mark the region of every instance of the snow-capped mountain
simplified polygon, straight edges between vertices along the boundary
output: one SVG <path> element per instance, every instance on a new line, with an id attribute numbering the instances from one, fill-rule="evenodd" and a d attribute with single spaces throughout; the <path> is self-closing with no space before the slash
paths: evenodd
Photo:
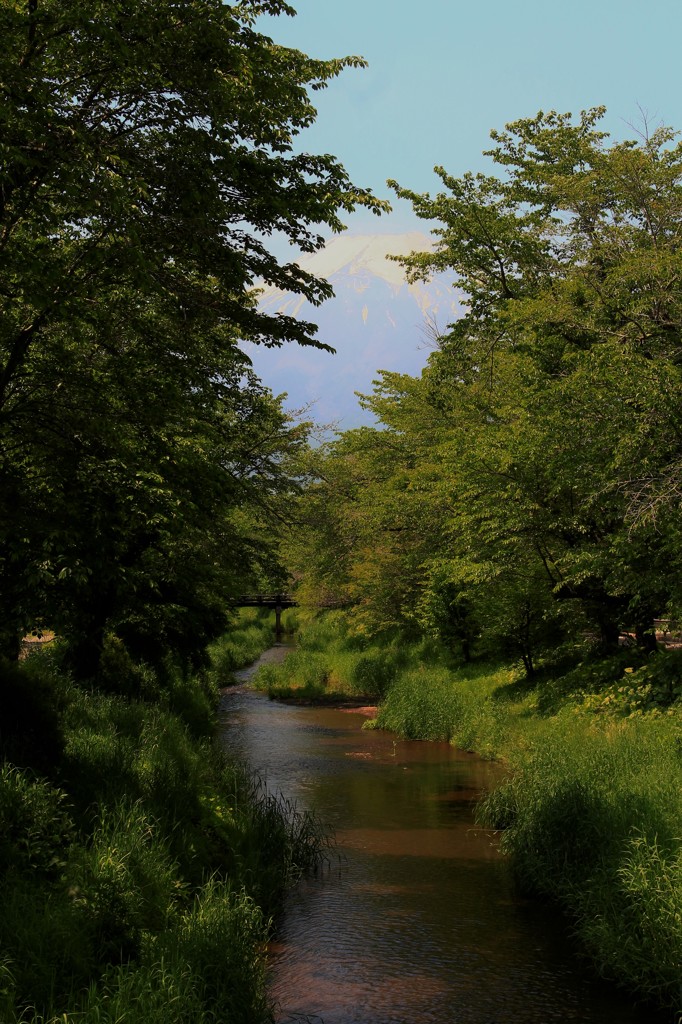
<path id="1" fill-rule="evenodd" d="M 287 408 L 301 408 L 315 402 L 310 414 L 319 423 L 337 422 L 344 429 L 372 420 L 358 405 L 354 392 L 370 393 L 379 369 L 418 374 L 424 366 L 431 346 L 432 327 L 443 330 L 460 315 L 459 295 L 442 274 L 428 282 L 407 283 L 402 267 L 386 257 L 431 249 L 433 240 L 418 231 L 405 234 L 367 235 L 344 234 L 331 240 L 321 251 L 300 258 L 300 266 L 331 283 L 336 295 L 320 307 L 314 307 L 300 296 L 270 288 L 264 290 L 259 302 L 264 311 L 291 315 L 318 324 L 318 340 L 335 348 L 336 354 L 295 346 L 264 350 L 252 345 L 245 346 L 259 376 L 276 394 L 287 393 Z"/>

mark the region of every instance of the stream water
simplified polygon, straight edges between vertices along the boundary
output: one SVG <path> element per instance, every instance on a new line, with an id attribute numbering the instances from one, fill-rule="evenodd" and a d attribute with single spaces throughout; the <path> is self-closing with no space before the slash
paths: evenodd
<path id="1" fill-rule="evenodd" d="M 475 826 L 472 807 L 477 797 L 499 779 L 500 767 L 441 743 L 402 741 L 387 733 L 361 730 L 365 717 L 358 711 L 277 704 L 244 685 L 261 662 L 283 658 L 287 647 L 278 645 L 240 675 L 240 685 L 225 692 L 222 703 L 223 741 L 227 750 L 244 760 L 273 789 L 316 813 L 335 830 L 338 856 L 319 877 L 304 881 L 289 895 L 271 952 L 271 993 L 279 1007 L 278 1021 L 308 1020 L 334 1024 L 565 1024 L 652 1024 L 652 1012 L 634 1009 L 624 997 L 589 977 L 570 947 L 564 922 L 545 906 L 519 898 L 494 835 Z"/>

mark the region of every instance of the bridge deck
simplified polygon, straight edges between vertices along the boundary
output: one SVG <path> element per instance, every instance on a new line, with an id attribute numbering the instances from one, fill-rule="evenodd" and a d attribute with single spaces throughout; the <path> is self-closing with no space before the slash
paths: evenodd
<path id="1" fill-rule="evenodd" d="M 268 594 L 255 594 L 243 595 L 236 600 L 235 604 L 239 607 L 256 607 L 281 608 L 297 607 L 297 602 L 291 594 L 278 594 L 270 593 Z"/>

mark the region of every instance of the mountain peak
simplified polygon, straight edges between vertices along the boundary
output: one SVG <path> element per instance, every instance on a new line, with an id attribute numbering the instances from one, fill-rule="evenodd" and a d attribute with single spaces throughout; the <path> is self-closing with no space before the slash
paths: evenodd
<path id="1" fill-rule="evenodd" d="M 388 259 L 389 256 L 406 255 L 414 251 L 425 251 L 433 248 L 433 239 L 417 230 L 408 233 L 371 235 L 345 233 L 334 237 L 318 252 L 306 255 L 298 261 L 299 265 L 317 276 L 329 279 L 341 271 L 352 274 L 365 270 L 399 288 L 405 284 L 405 273 L 400 264 Z"/>
<path id="2" fill-rule="evenodd" d="M 333 286 L 335 276 L 342 274 L 352 276 L 368 273 L 397 289 L 406 285 L 405 272 L 401 265 L 389 259 L 389 256 L 406 255 L 414 251 L 425 251 L 433 248 L 433 240 L 427 235 L 418 231 L 373 235 L 345 233 L 332 237 L 323 248 L 314 253 L 304 254 L 296 261 L 303 269 L 317 277 L 329 280 Z M 284 296 L 290 294 L 273 287 L 264 287 L 259 298 L 260 305 L 269 308 Z M 301 302 L 295 303 L 286 310 L 296 316 Z"/>
<path id="3" fill-rule="evenodd" d="M 290 406 L 298 408 L 318 399 L 317 414 L 323 421 L 338 420 L 354 423 L 371 421 L 371 415 L 358 407 L 355 392 L 369 393 L 379 368 L 416 375 L 423 368 L 427 353 L 429 327 L 445 327 L 460 316 L 459 294 L 449 276 L 439 273 L 429 280 L 408 283 L 402 266 L 387 257 L 433 250 L 433 239 L 419 231 L 377 235 L 344 233 L 331 239 L 320 251 L 302 256 L 297 262 L 309 273 L 329 281 L 336 295 L 318 307 L 313 307 L 302 295 L 265 287 L 258 299 L 260 308 L 272 315 L 286 314 L 318 324 L 318 339 L 336 350 L 336 357 L 313 348 L 286 347 L 275 352 L 244 343 L 258 375 L 277 393 L 288 392 Z"/>

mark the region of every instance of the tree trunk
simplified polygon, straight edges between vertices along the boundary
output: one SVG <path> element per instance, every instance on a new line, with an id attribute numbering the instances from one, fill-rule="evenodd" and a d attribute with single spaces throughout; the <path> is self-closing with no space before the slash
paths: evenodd
<path id="1" fill-rule="evenodd" d="M 104 629 L 102 628 L 81 636 L 75 640 L 69 650 L 67 657 L 67 663 L 75 679 L 81 682 L 93 679 L 97 675 L 103 648 Z"/>
<path id="2" fill-rule="evenodd" d="M 618 650 L 620 635 L 620 623 L 615 617 L 611 607 L 610 609 L 605 601 L 596 608 L 596 617 L 600 632 L 600 646 L 604 654 L 613 653 Z"/>
<path id="3" fill-rule="evenodd" d="M 657 652 L 657 643 L 653 615 L 638 616 L 635 625 L 635 633 L 637 645 L 649 654 Z"/>
<path id="4" fill-rule="evenodd" d="M 80 613 L 79 628 L 70 645 L 66 661 L 76 681 L 84 681 L 94 679 L 98 672 L 104 644 L 104 638 L 114 605 L 113 596 L 109 593 L 101 592 L 92 597 L 89 609 L 82 607 Z"/>
<path id="5" fill-rule="evenodd" d="M 524 649 L 522 653 L 522 658 L 527 678 L 532 679 L 535 675 L 535 669 L 532 654 L 529 650 Z"/>

